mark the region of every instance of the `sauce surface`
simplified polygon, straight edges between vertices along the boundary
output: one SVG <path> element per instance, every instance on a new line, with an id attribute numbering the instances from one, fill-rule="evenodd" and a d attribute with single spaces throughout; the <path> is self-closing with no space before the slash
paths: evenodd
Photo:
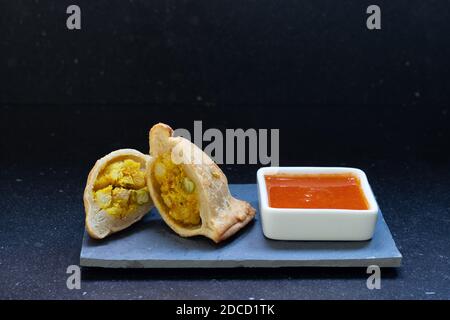
<path id="1" fill-rule="evenodd" d="M 365 210 L 369 209 L 368 203 L 366 199 L 360 184 L 359 178 L 351 174 L 294 174 L 292 175 L 269 175 L 265 176 L 265 180 L 269 199 L 269 206 L 275 208 L 299 208 L 322 209 L 342 209 Z"/>

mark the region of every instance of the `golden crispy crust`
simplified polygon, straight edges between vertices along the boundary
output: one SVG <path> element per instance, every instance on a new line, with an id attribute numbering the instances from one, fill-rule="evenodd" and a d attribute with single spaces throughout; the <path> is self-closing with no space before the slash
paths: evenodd
<path id="1" fill-rule="evenodd" d="M 159 123 L 151 128 L 149 136 L 151 155 L 153 159 L 148 166 L 147 183 L 151 196 L 163 219 L 175 232 L 184 237 L 200 235 L 206 236 L 216 242 L 222 241 L 234 234 L 252 220 L 255 214 L 255 210 L 249 203 L 232 197 L 229 191 L 226 177 L 217 165 L 200 149 L 189 141 L 181 137 L 172 137 L 173 131 L 169 126 Z M 201 225 L 194 227 L 186 227 L 171 218 L 159 194 L 156 182 L 151 174 L 155 160 L 161 153 L 171 152 L 172 160 L 182 166 L 186 174 L 196 185 L 196 191 L 199 201 Z"/>
<path id="2" fill-rule="evenodd" d="M 122 218 L 113 217 L 97 206 L 94 200 L 93 193 L 93 188 L 98 175 L 105 166 L 114 161 L 118 161 L 120 159 L 130 158 L 139 162 L 147 168 L 148 164 L 150 163 L 151 157 L 133 149 L 121 149 L 112 152 L 98 160 L 97 161 L 91 170 L 88 176 L 83 198 L 86 216 L 85 219 L 86 230 L 91 237 L 97 239 L 102 239 L 111 234 L 124 229 L 141 219 L 150 210 L 153 205 L 151 201 L 148 203 L 139 207 L 136 211 L 127 215 L 126 217 Z"/>
<path id="3" fill-rule="evenodd" d="M 243 212 L 243 215 L 239 217 L 243 220 L 239 220 L 238 218 L 232 222 L 224 224 L 224 228 L 218 230 L 218 232 L 211 233 L 211 238 L 217 243 L 222 241 L 232 236 L 233 235 L 246 225 L 254 218 L 255 214 L 255 209 L 248 203 L 244 201 L 236 200 L 240 202 L 233 210 L 239 211 Z"/>

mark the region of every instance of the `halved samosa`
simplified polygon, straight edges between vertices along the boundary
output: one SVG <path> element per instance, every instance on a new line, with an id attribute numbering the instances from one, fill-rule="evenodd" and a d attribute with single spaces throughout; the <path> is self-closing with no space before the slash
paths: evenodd
<path id="1" fill-rule="evenodd" d="M 148 164 L 150 163 L 151 157 L 133 149 L 122 149 L 113 152 L 98 160 L 90 172 L 87 181 L 86 187 L 84 193 L 84 203 L 86 215 L 86 228 L 89 235 L 94 238 L 101 239 L 113 233 L 124 229 L 142 218 L 153 206 L 146 183 L 146 177 Z"/>
<path id="2" fill-rule="evenodd" d="M 191 142 L 182 137 L 172 137 L 173 131 L 168 125 L 160 123 L 152 127 L 149 134 L 150 146 L 150 152 L 152 160 L 148 168 L 147 179 L 147 184 L 152 198 L 163 219 L 175 232 L 184 237 L 199 235 L 206 236 L 214 241 L 219 242 L 229 237 L 245 226 L 255 216 L 255 210 L 249 203 L 232 197 L 229 191 L 227 179 L 220 169 L 209 156 Z"/>

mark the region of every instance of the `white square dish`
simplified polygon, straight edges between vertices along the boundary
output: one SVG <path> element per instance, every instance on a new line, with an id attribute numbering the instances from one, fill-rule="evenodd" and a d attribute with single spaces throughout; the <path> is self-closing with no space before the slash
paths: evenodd
<path id="1" fill-rule="evenodd" d="M 297 240 L 320 241 L 362 241 L 372 239 L 377 219 L 379 208 L 368 181 L 365 173 L 361 169 L 341 167 L 265 167 L 258 170 L 257 177 L 259 204 L 263 233 L 268 238 L 276 240 Z M 361 188 L 368 204 L 368 210 L 332 209 L 286 208 L 274 208 L 269 206 L 269 197 L 264 176 L 273 175 L 338 174 L 351 174 L 359 178 Z"/>

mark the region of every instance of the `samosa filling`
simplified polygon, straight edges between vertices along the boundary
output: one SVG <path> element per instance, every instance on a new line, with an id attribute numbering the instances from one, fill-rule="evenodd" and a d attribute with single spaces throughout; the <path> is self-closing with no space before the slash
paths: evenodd
<path id="1" fill-rule="evenodd" d="M 145 172 L 140 163 L 130 159 L 114 162 L 108 165 L 98 176 L 94 186 L 94 197 L 95 201 L 100 208 L 105 210 L 110 215 L 123 218 L 124 217 L 138 208 L 138 206 L 148 203 L 150 199 L 145 179 Z"/>
<path id="2" fill-rule="evenodd" d="M 185 225 L 197 225 L 201 222 L 197 197 L 195 191 L 196 187 L 194 182 L 188 177 L 181 166 L 177 165 L 172 162 L 170 153 L 165 153 L 156 159 L 153 169 L 153 175 L 159 185 L 159 190 L 162 200 L 167 208 L 170 216 L 175 220 Z"/>

